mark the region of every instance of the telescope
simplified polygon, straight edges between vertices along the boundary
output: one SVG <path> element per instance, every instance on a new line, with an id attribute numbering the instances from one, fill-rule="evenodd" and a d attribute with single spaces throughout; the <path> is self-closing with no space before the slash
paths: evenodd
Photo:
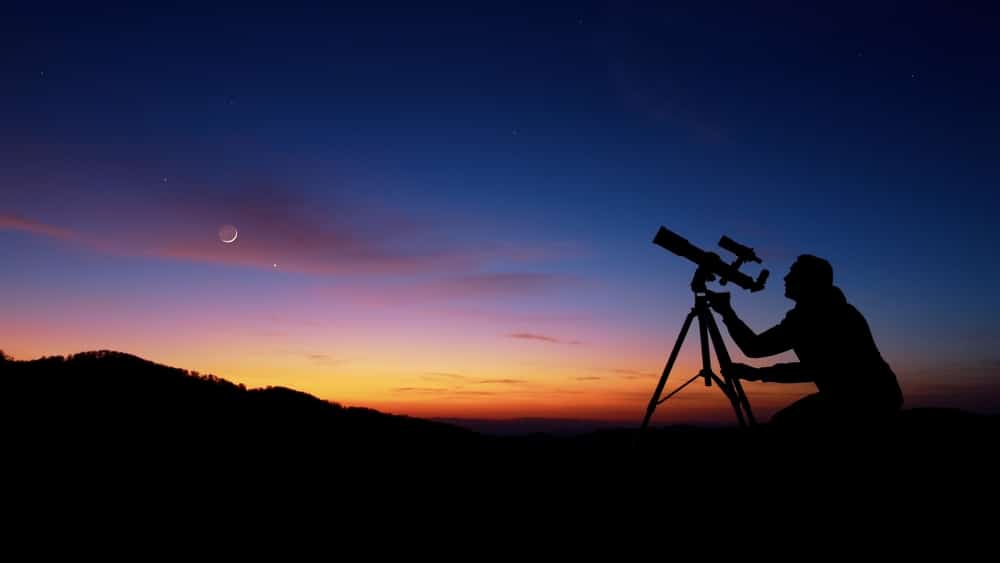
<path id="1" fill-rule="evenodd" d="M 644 433 L 656 408 L 698 378 L 703 378 L 707 387 L 715 383 L 729 400 L 741 427 L 752 426 L 756 424 L 748 399 L 738 378 L 728 375 L 732 362 L 723 339 L 710 309 L 711 300 L 725 295 L 707 290 L 706 283 L 718 279 L 723 286 L 729 282 L 755 293 L 763 289 L 769 274 L 768 270 L 762 270 L 756 280 L 738 270 L 746 262 L 762 263 L 752 248 L 743 245 L 724 235 L 719 242 L 720 247 L 734 254 L 737 258 L 731 263 L 725 262 L 718 254 L 704 251 L 677 234 L 661 226 L 653 239 L 654 243 L 696 264 L 697 268 L 691 282 L 691 288 L 694 292 L 695 304 L 686 317 L 660 379 L 648 404 L 639 435 Z M 662 398 L 666 382 L 672 370 L 689 329 L 696 318 L 700 337 L 702 366 L 700 371 L 685 383 Z M 716 353 L 721 374 L 714 372 L 711 358 L 712 347 Z"/>
<path id="2" fill-rule="evenodd" d="M 736 255 L 736 261 L 727 264 L 718 254 L 704 251 L 677 234 L 661 226 L 655 236 L 653 242 L 677 255 L 688 259 L 698 265 L 698 271 L 691 287 L 697 292 L 705 292 L 704 282 L 713 281 L 717 275 L 721 286 L 731 282 L 754 293 L 763 289 L 770 272 L 765 269 L 760 272 L 756 280 L 738 270 L 746 262 L 761 263 L 761 259 L 756 255 L 754 249 L 743 245 L 726 236 L 722 236 L 718 244 L 722 248 Z"/>

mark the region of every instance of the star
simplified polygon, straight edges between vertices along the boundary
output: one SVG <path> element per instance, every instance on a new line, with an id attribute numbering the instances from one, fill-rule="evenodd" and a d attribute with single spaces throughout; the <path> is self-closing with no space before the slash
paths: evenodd
<path id="1" fill-rule="evenodd" d="M 163 183 L 167 183 L 168 182 L 168 178 L 167 177 L 163 177 L 162 180 Z"/>
<path id="2" fill-rule="evenodd" d="M 916 79 L 917 76 L 916 73 L 911 73 L 911 79 Z"/>
<path id="3" fill-rule="evenodd" d="M 273 269 L 277 269 L 278 267 L 278 266 L 275 262 L 273 265 Z"/>

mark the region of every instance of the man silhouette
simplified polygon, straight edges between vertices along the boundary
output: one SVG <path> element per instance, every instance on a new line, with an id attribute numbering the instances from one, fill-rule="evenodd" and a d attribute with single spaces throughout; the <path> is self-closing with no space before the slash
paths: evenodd
<path id="1" fill-rule="evenodd" d="M 785 277 L 785 296 L 797 303 L 779 324 L 757 335 L 734 313 L 727 294 L 710 294 L 711 307 L 721 315 L 733 340 L 747 357 L 758 358 L 793 350 L 800 361 L 759 368 L 737 363 L 732 364 L 726 375 L 751 381 L 791 383 L 814 382 L 819 392 L 803 398 L 775 414 L 770 421 L 774 426 L 799 427 L 862 425 L 885 421 L 902 406 L 902 394 L 895 375 L 878 350 L 865 319 L 857 309 L 848 303 L 840 289 L 833 285 L 833 269 L 826 260 L 810 255 L 800 255 Z"/>

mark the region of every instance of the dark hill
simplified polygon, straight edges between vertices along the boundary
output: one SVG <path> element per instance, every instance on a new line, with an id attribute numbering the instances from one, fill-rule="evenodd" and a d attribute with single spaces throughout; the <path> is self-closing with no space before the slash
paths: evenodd
<path id="1" fill-rule="evenodd" d="M 286 388 L 249 389 L 217 377 L 164 366 L 124 353 L 104 351 L 26 361 L 0 360 L 3 415 L 11 444 L 35 458 L 116 463 L 148 455 L 181 463 L 225 462 L 300 465 L 314 462 L 317 467 L 364 465 L 373 460 L 390 460 L 389 467 L 411 469 L 446 460 L 452 464 L 487 459 L 487 467 L 502 466 L 530 475 L 548 463 L 576 468 L 608 466 L 691 471 L 691 465 L 727 467 L 735 462 L 752 470 L 819 459 L 823 464 L 864 460 L 866 464 L 886 462 L 908 467 L 940 464 L 982 468 L 995 466 L 991 449 L 1000 429 L 997 418 L 944 409 L 916 409 L 903 412 L 891 427 L 834 435 L 777 433 L 765 425 L 753 430 L 681 427 L 652 429 L 635 448 L 635 429 L 608 429 L 573 435 L 487 436 L 446 423 L 381 413 L 367 408 L 346 407 Z"/>
<path id="2" fill-rule="evenodd" d="M 284 387 L 249 389 L 217 377 L 160 365 L 128 354 L 106 351 L 80 353 L 67 357 L 49 357 L 31 361 L 0 361 L 4 390 L 3 408 L 6 415 L 21 431 L 19 436 L 38 446 L 112 448 L 117 451 L 166 448 L 183 452 L 218 453 L 277 452 L 323 456 L 340 452 L 378 451 L 382 453 L 473 448 L 481 441 L 479 434 L 447 424 L 409 417 L 389 415 L 365 408 L 345 407 Z"/>

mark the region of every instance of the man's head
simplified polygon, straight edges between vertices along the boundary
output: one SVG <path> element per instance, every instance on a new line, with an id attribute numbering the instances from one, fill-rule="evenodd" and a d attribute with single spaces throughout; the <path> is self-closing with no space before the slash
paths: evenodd
<path id="1" fill-rule="evenodd" d="M 800 255 L 784 279 L 785 285 L 785 296 L 795 301 L 801 301 L 815 295 L 819 295 L 833 286 L 833 271 L 831 265 L 824 259 L 811 255 Z"/>

